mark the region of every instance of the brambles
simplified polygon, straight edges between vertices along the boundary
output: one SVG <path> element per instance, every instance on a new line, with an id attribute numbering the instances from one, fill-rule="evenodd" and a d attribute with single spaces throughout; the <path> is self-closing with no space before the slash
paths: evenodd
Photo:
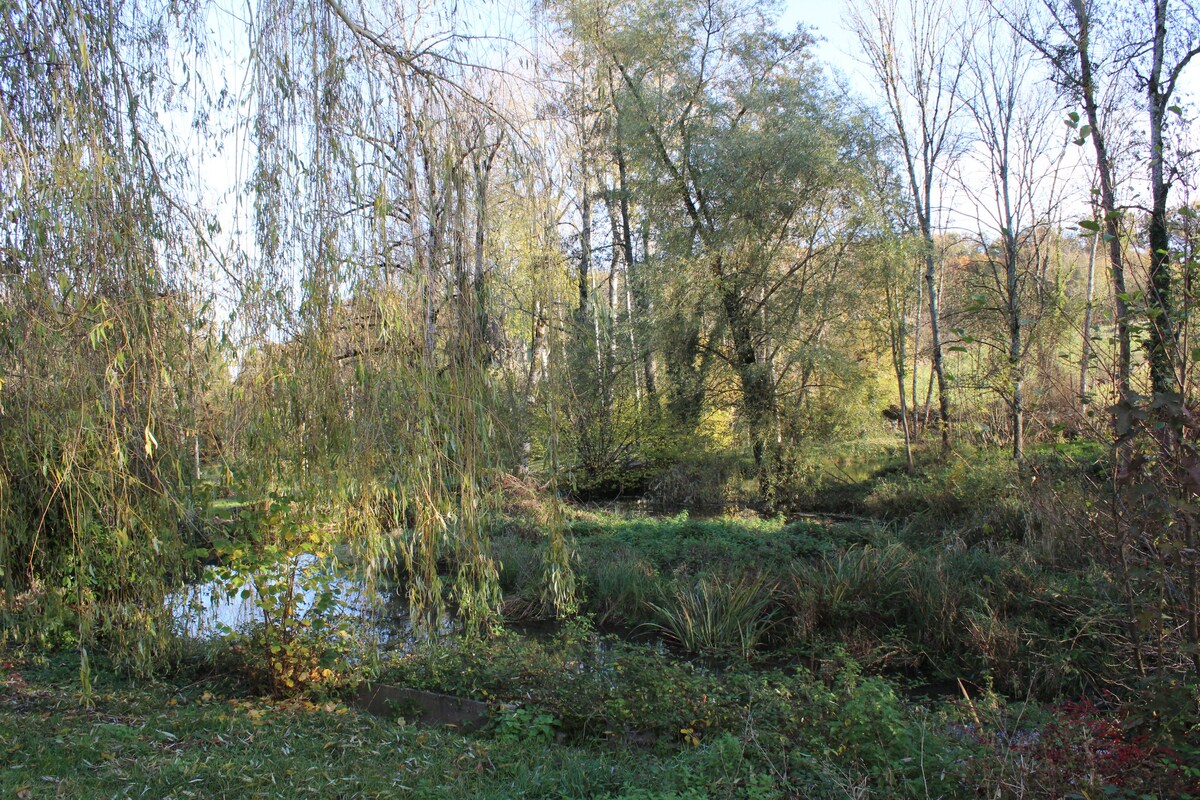
<path id="1" fill-rule="evenodd" d="M 515 708 L 502 713 L 493 719 L 493 730 L 497 740 L 513 743 L 551 743 L 554 739 L 556 730 L 560 723 L 551 715 L 527 708 Z"/>

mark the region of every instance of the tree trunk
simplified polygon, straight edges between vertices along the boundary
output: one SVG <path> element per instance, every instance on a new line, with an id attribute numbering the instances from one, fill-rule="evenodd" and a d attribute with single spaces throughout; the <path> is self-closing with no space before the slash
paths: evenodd
<path id="1" fill-rule="evenodd" d="M 1024 369 L 1022 353 L 1022 311 L 1019 294 L 1018 256 L 1018 245 L 1013 228 L 1013 218 L 1007 204 L 1008 195 L 1007 174 L 1002 179 L 1005 185 L 1004 192 L 1006 207 L 1007 224 L 1004 230 L 1005 252 L 1005 288 L 1009 334 L 1008 351 L 1009 372 L 1012 383 L 1011 412 L 1012 438 L 1012 456 L 1018 463 L 1024 459 Z"/>
<path id="2" fill-rule="evenodd" d="M 937 284 L 936 259 L 933 248 L 934 244 L 931 234 L 927 232 L 925 237 L 926 257 L 925 285 L 929 295 L 929 317 L 931 332 L 931 346 L 933 371 L 937 379 L 939 398 L 939 425 L 943 450 L 949 450 L 949 415 L 948 386 L 945 373 L 940 334 L 940 323 Z"/>
<path id="3" fill-rule="evenodd" d="M 774 386 L 769 373 L 758 357 L 753 334 L 752 321 L 739 292 L 733 287 L 726 285 L 721 290 L 722 304 L 734 349 L 734 367 L 739 380 L 743 408 L 749 430 L 751 448 L 763 495 L 768 498 L 774 497 L 773 457 L 767 451 L 767 441 L 776 410 L 776 400 Z M 722 274 L 721 256 L 717 256 L 717 274 Z"/>
<path id="4" fill-rule="evenodd" d="M 640 362 L 640 355 L 636 330 L 636 319 L 634 314 L 630 271 L 626 263 L 623 284 L 623 300 L 625 308 L 626 325 L 631 356 L 635 360 L 635 365 Z M 635 395 L 635 406 L 640 414 L 642 406 L 642 385 L 643 377 L 639 369 L 635 368 L 633 372 Z"/>
<path id="5" fill-rule="evenodd" d="M 1012 371 L 1012 455 L 1015 460 L 1022 461 L 1024 457 L 1024 425 L 1025 421 L 1024 396 L 1024 379 L 1021 355 L 1021 325 L 1018 317 L 1010 322 L 1009 364 Z"/>
<path id="6" fill-rule="evenodd" d="M 1086 407 L 1090 401 L 1088 396 L 1089 388 L 1089 372 L 1091 353 L 1091 331 L 1093 323 L 1095 283 L 1095 266 L 1099 235 L 1093 236 L 1089 253 L 1086 286 L 1086 299 L 1083 330 L 1079 385 L 1079 394 L 1082 412 L 1086 412 Z"/>
<path id="7" fill-rule="evenodd" d="M 1172 283 L 1168 221 L 1168 198 L 1170 186 L 1165 177 L 1163 159 L 1164 140 L 1163 132 L 1172 86 L 1162 87 L 1162 76 L 1167 20 L 1167 0 L 1155 0 L 1155 27 L 1153 41 L 1152 67 L 1147 84 L 1147 96 L 1150 115 L 1150 162 L 1152 207 L 1147 230 L 1150 249 L 1150 295 L 1152 316 L 1149 341 L 1152 388 L 1154 394 L 1160 398 L 1178 394 L 1178 384 L 1174 367 L 1177 345 L 1172 310 Z"/>
<path id="8" fill-rule="evenodd" d="M 898 298 L 898 293 L 893 291 L 889 285 L 884 289 L 887 295 L 889 318 L 889 335 L 893 369 L 897 382 L 906 460 L 906 469 L 911 473 L 915 468 L 912 449 L 912 425 L 915 421 L 915 413 L 910 420 L 909 405 L 907 401 L 906 368 L 907 313 Z"/>
<path id="9" fill-rule="evenodd" d="M 925 411 L 922 424 L 923 429 L 928 427 L 931 409 L 931 403 L 936 374 L 932 368 L 928 379 L 925 400 Z M 930 296 L 940 299 L 941 289 L 940 280 L 936 293 Z"/>
<path id="10" fill-rule="evenodd" d="M 1100 184 L 1101 207 L 1104 213 L 1104 229 L 1109 248 L 1109 257 L 1114 296 L 1118 346 L 1118 371 L 1117 380 L 1118 400 L 1125 400 L 1130 394 L 1131 353 L 1126 284 L 1119 226 L 1120 215 L 1116 205 L 1113 171 L 1104 133 L 1100 121 L 1094 74 L 1089 48 L 1090 34 L 1090 20 L 1084 0 L 1075 0 L 1074 9 L 1079 35 L 1077 44 L 1080 66 L 1079 86 L 1096 158 Z M 1122 415 L 1114 415 L 1114 427 L 1118 438 L 1127 433 L 1127 423 L 1121 423 Z"/>
<path id="11" fill-rule="evenodd" d="M 914 310 L 915 316 L 913 338 L 913 369 L 911 381 L 911 409 L 913 417 L 913 428 L 912 433 L 915 438 L 920 436 L 918 393 L 918 382 L 922 317 L 923 285 L 919 274 L 914 274 L 917 292 L 916 304 Z"/>
<path id="12" fill-rule="evenodd" d="M 632 226 L 629 200 L 630 192 L 627 179 L 627 171 L 623 148 L 618 144 L 615 151 L 619 182 L 619 207 L 621 222 L 621 242 L 626 273 L 627 292 L 633 296 L 633 304 L 639 320 L 647 320 L 649 307 L 640 266 L 636 262 L 633 244 Z M 657 409 L 657 384 L 652 354 L 645 333 L 638 334 L 639 327 L 631 312 L 630 317 L 631 337 L 634 341 L 636 354 L 640 361 L 648 402 L 652 411 Z"/>
<path id="13" fill-rule="evenodd" d="M 542 305 L 540 300 L 535 302 L 529 343 L 527 351 L 527 370 L 524 391 L 526 408 L 531 409 L 537 404 L 536 387 L 545 376 L 548 359 L 546 332 L 547 323 Z M 520 460 L 518 472 L 523 476 L 528 474 L 532 449 L 531 435 L 528 426 L 524 426 L 520 449 Z"/>
<path id="14" fill-rule="evenodd" d="M 586 322 L 587 307 L 589 300 L 589 274 L 592 257 L 591 219 L 592 215 L 588 162 L 585 153 L 581 157 L 581 196 L 580 200 L 581 220 L 580 243 L 580 256 L 578 274 L 578 302 L 577 315 L 581 324 Z"/>
<path id="15" fill-rule="evenodd" d="M 484 157 L 474 159 L 475 185 L 475 222 L 473 279 L 476 310 L 474 323 L 476 328 L 475 334 L 485 359 L 490 362 L 492 358 L 491 324 L 488 315 L 487 289 L 485 277 L 485 240 L 488 223 L 488 188 L 492 166 L 503 140 L 499 137 Z"/>

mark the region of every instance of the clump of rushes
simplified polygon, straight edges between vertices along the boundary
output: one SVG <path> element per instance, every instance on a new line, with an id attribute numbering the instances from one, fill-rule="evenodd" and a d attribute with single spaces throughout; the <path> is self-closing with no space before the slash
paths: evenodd
<path id="1" fill-rule="evenodd" d="M 900 579 L 912 566 L 914 559 L 912 552 L 901 544 L 890 544 L 880 548 L 861 546 L 853 547 L 826 557 L 815 564 L 799 563 L 793 568 L 792 577 L 795 595 L 813 604 L 811 611 L 816 613 L 819 624 L 832 625 L 869 615 L 873 610 L 882 612 L 900 592 Z"/>
<path id="2" fill-rule="evenodd" d="M 716 655 L 736 655 L 749 660 L 776 621 L 772 605 L 777 584 L 760 575 L 748 574 L 734 580 L 724 580 L 716 576 L 705 576 L 692 583 L 681 585 L 664 604 L 649 604 L 658 618 L 651 625 L 689 652 Z"/>
<path id="3" fill-rule="evenodd" d="M 627 547 L 615 548 L 610 559 L 595 558 L 584 564 L 582 571 L 587 587 L 587 607 L 600 625 L 611 624 L 637 625 L 645 621 L 651 601 L 662 594 L 663 579 L 659 578 L 653 566 Z"/>

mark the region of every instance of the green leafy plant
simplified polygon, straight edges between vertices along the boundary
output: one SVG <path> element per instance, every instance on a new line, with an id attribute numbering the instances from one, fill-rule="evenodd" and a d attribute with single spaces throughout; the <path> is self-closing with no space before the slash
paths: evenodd
<path id="1" fill-rule="evenodd" d="M 529 708 L 519 707 L 502 712 L 494 721 L 495 738 L 505 742 L 548 743 L 553 741 L 560 722 L 550 714 Z"/>
<path id="2" fill-rule="evenodd" d="M 229 646 L 248 677 L 273 695 L 283 696 L 330 687 L 344 680 L 350 668 L 347 650 L 349 618 L 341 606 L 338 591 L 340 580 L 329 562 L 329 544 L 319 526 L 301 522 L 287 499 L 276 495 L 264 509 L 247 515 L 256 539 L 269 541 L 256 547 L 222 541 L 216 544 L 217 551 L 226 561 L 209 572 L 225 596 L 252 603 L 256 619 L 244 630 L 233 630 L 226 623 L 221 626 L 229 639 Z"/>

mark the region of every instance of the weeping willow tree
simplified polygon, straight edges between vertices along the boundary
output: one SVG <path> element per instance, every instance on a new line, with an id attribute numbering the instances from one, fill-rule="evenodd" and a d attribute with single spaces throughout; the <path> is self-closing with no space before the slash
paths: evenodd
<path id="1" fill-rule="evenodd" d="M 489 190 L 514 126 L 498 111 L 483 72 L 472 68 L 451 34 L 455 20 L 435 9 L 384 5 L 350 8 L 333 1 L 264 0 L 253 9 L 248 95 L 235 104 L 194 93 L 197 125 L 216 108 L 250 110 L 240 123 L 254 147 L 253 171 L 244 190 L 253 202 L 253 237 L 228 240 L 229 259 L 212 244 L 220 229 L 188 192 L 187 158 L 157 121 L 192 74 L 174 75 L 167 62 L 201 50 L 204 7 L 99 2 L 7 4 L 1 13 L 8 49 L 0 54 L 0 180 L 14 190 L 3 197 L 2 426 L 0 433 L 0 557 L 4 606 L 45 628 L 47 616 L 70 622 L 85 647 L 101 628 L 148 668 L 169 641 L 163 595 L 185 566 L 183 527 L 207 468 L 219 463 L 220 483 L 251 506 L 282 508 L 285 516 L 261 514 L 258 540 L 297 548 L 320 532 L 350 543 L 371 572 L 401 562 L 413 619 L 433 630 L 452 605 L 469 630 L 482 631 L 499 619 L 500 593 L 486 534 L 504 464 L 495 419 L 501 338 L 489 289 L 495 227 L 489 221 Z M 561 526 L 553 526 L 549 575 L 554 608 L 569 609 L 572 588 Z M 213 308 L 224 306 L 234 324 L 220 329 Z"/>
<path id="2" fill-rule="evenodd" d="M 172 85 L 162 54 L 189 52 L 198 17 L 188 3 L 149 8 L 112 0 L 51 2 L 5 4 L 0 10 L 0 185 L 0 230 L 3 270 L 0 282 L 0 588 L 5 611 L 24 611 L 16 635 L 52 637 L 57 630 L 74 631 L 85 642 L 101 634 L 137 665 L 148 665 L 165 641 L 162 596 L 167 576 L 179 567 L 179 505 L 193 476 L 186 450 L 195 437 L 196 379 L 213 366 L 201 342 L 208 325 L 199 296 L 191 290 L 202 253 L 204 220 L 175 195 L 182 172 L 161 146 L 166 134 L 151 111 Z"/>
<path id="3" fill-rule="evenodd" d="M 325 507 L 350 535 L 349 540 L 376 567 L 401 562 L 413 620 L 434 631 L 451 603 L 469 631 L 485 630 L 498 619 L 501 598 L 486 531 L 497 502 L 505 451 L 496 423 L 502 338 L 491 299 L 496 229 L 489 221 L 489 196 L 500 161 L 513 158 L 514 126 L 502 111 L 499 88 L 459 49 L 451 11 L 388 5 L 349 7 L 327 0 L 313 3 L 267 2 L 261 7 L 254 41 L 256 170 L 253 180 L 259 294 L 244 302 L 263 312 L 255 369 L 244 376 L 248 407 L 254 409 L 244 454 L 259 494 L 285 486 L 300 505 Z M 555 608 L 569 608 L 571 588 L 561 526 L 553 526 L 548 574 Z"/>
<path id="4" fill-rule="evenodd" d="M 401 23 L 386 40 L 370 24 L 336 3 L 265 3 L 256 36 L 256 239 L 266 303 L 283 301 L 256 374 L 247 378 L 257 442 L 272 442 L 274 459 L 252 450 L 244 455 L 259 468 L 259 490 L 286 485 L 306 504 L 327 505 L 353 527 L 353 543 L 376 556 L 389 554 L 382 544 L 393 542 L 404 566 L 412 618 L 433 628 L 451 599 L 470 630 L 479 630 L 497 619 L 500 600 L 496 567 L 489 554 L 485 526 L 494 502 L 498 464 L 494 457 L 484 281 L 481 269 L 487 171 L 480 165 L 495 154 L 495 133 L 464 84 L 472 77 L 446 51 L 415 56 L 422 30 L 407 27 L 402 9 L 391 9 Z M 437 565 L 447 558 L 453 565 L 448 587 Z"/>

